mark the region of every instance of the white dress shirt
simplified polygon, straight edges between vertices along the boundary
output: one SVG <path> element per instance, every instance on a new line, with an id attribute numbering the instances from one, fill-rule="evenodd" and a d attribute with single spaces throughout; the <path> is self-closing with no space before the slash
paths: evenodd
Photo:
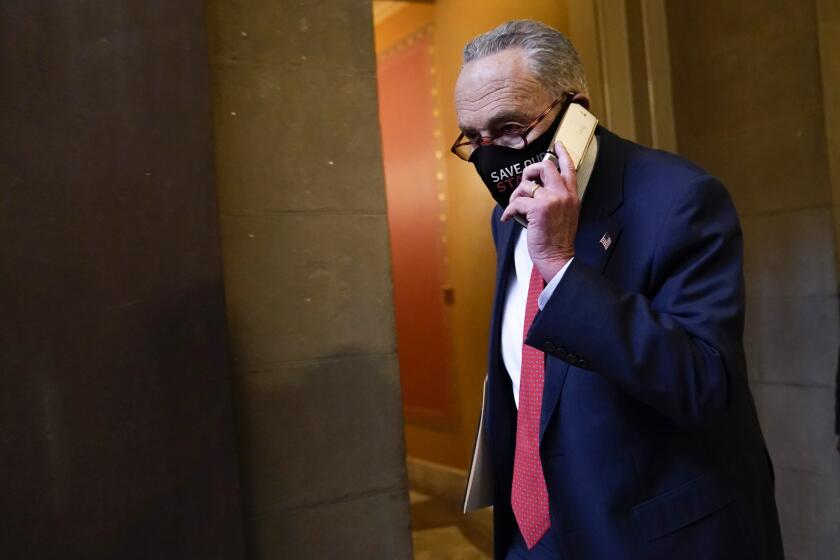
<path id="1" fill-rule="evenodd" d="M 527 246 L 527 229 L 516 227 L 522 233 L 513 233 L 518 236 L 514 252 L 514 265 L 508 278 L 507 291 L 504 305 L 501 332 L 501 345 L 503 362 L 512 382 L 514 400 L 518 409 L 520 375 L 521 369 L 524 322 L 528 290 L 533 263 L 530 258 Z M 577 176 L 579 197 L 582 199 L 592 173 L 598 152 L 598 137 L 591 143 L 578 169 Z M 539 309 L 542 309 L 560 282 L 572 259 L 559 271 L 545 287 L 538 300 Z"/>

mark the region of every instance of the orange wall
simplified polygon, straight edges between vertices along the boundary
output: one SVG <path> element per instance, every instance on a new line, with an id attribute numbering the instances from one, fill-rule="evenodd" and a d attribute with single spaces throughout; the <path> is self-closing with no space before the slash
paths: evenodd
<path id="1" fill-rule="evenodd" d="M 433 5 L 413 4 L 381 22 L 376 28 L 377 52 L 394 45 L 399 39 L 432 21 L 434 33 L 434 66 L 437 82 L 441 143 L 444 148 L 441 177 L 444 181 L 446 254 L 445 279 L 454 292 L 454 302 L 449 308 L 450 339 L 454 419 L 445 427 L 406 418 L 406 447 L 410 456 L 462 468 L 468 467 L 481 400 L 481 388 L 486 369 L 486 351 L 495 267 L 494 250 L 489 228 L 489 218 L 493 203 L 471 165 L 457 159 L 446 151 L 458 133 L 453 100 L 454 85 L 460 69 L 462 46 L 474 36 L 510 19 L 530 18 L 542 21 L 568 33 L 567 4 L 562 0 L 526 0 L 515 2 L 508 0 L 439 0 Z"/>
<path id="2" fill-rule="evenodd" d="M 377 66 L 379 95 L 379 108 L 392 260 L 392 271 L 399 360 L 404 410 L 407 421 L 450 426 L 455 419 L 451 363 L 449 357 L 448 310 L 444 302 L 445 269 L 441 194 L 445 194 L 444 186 L 437 176 L 442 167 L 442 151 L 434 131 L 439 130 L 436 97 L 432 93 L 436 82 L 431 74 L 433 50 L 430 30 L 428 25 L 395 47 L 378 56 Z"/>

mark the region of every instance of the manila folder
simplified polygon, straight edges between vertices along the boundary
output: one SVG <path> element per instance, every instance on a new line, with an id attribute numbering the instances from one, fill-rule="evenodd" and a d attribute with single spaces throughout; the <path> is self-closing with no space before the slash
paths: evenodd
<path id="1" fill-rule="evenodd" d="M 493 505 L 493 495 L 494 489 L 492 464 L 485 431 L 486 395 L 487 378 L 485 376 L 482 399 L 482 405 L 472 460 L 468 476 L 463 505 L 463 510 L 465 514 L 475 510 Z"/>

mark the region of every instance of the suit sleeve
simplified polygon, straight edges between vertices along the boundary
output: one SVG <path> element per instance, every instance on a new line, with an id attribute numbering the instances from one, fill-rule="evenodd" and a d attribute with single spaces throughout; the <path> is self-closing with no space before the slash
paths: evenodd
<path id="1" fill-rule="evenodd" d="M 565 360 L 603 376 L 637 399 L 653 407 L 680 425 L 698 427 L 727 409 L 732 372 L 741 375 L 744 304 L 741 231 L 736 211 L 724 187 L 711 177 L 704 177 L 693 184 L 674 202 L 667 216 L 649 219 L 664 219 L 653 255 L 650 297 L 624 290 L 578 259 L 574 260 L 554 293 L 533 323 L 526 342 L 541 350 L 556 349 Z"/>

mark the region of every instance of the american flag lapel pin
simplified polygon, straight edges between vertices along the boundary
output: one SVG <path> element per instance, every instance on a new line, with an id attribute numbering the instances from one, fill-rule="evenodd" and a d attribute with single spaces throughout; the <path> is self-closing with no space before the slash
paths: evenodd
<path id="1" fill-rule="evenodd" d="M 608 232 L 605 232 L 599 241 L 605 251 L 607 251 L 611 245 L 612 243 L 612 239 Z"/>

